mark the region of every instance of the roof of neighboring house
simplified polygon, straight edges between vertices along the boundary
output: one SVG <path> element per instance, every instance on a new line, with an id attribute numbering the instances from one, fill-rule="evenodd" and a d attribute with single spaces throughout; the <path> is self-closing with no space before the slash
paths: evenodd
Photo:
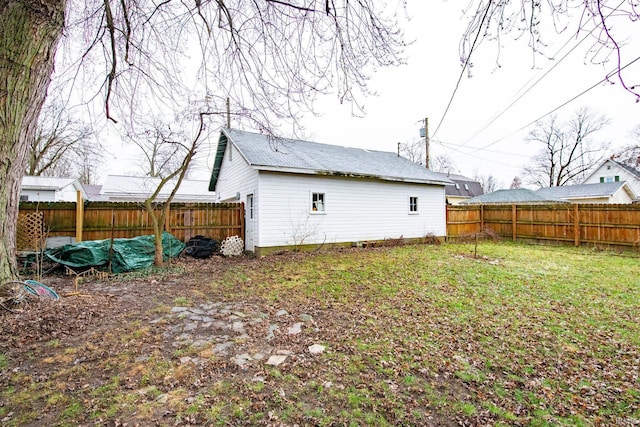
<path id="1" fill-rule="evenodd" d="M 127 200 L 136 201 L 143 200 L 150 196 L 160 183 L 160 178 L 127 176 L 115 175 L 108 175 L 105 179 L 101 192 L 101 195 L 109 200 Z M 183 180 L 178 191 L 173 200 L 179 202 L 213 201 L 214 193 L 208 190 L 208 181 L 200 180 Z M 172 189 L 175 181 L 171 181 L 165 185 L 158 198 L 161 200 L 167 198 Z"/>
<path id="2" fill-rule="evenodd" d="M 83 187 L 87 196 L 88 200 L 93 201 L 106 201 L 109 199 L 108 198 L 101 195 L 101 193 L 102 185 L 95 185 L 83 184 Z"/>
<path id="3" fill-rule="evenodd" d="M 23 176 L 21 182 L 21 189 L 33 191 L 35 190 L 60 191 L 69 186 L 71 186 L 77 191 L 81 191 L 83 198 L 87 197 L 86 192 L 79 180 L 74 178 L 55 177 L 37 176 Z"/>
<path id="4" fill-rule="evenodd" d="M 592 177 L 595 174 L 607 163 L 611 163 L 627 171 L 639 180 L 640 180 L 640 171 L 633 167 L 617 161 L 612 159 L 606 159 L 602 164 L 592 171 L 590 175 L 585 178 L 585 181 Z"/>
<path id="5" fill-rule="evenodd" d="M 453 184 L 449 180 L 393 152 L 376 151 L 291 139 L 274 137 L 245 131 L 223 128 L 220 134 L 215 162 L 212 172 L 209 188 L 214 191 L 216 185 L 226 147 L 230 140 L 250 166 L 258 170 L 297 173 L 302 174 L 372 178 L 395 181 L 442 185 Z"/>
<path id="6" fill-rule="evenodd" d="M 500 204 L 523 203 L 567 203 L 567 201 L 552 197 L 548 197 L 535 191 L 522 188 L 517 189 L 510 189 L 498 190 L 491 193 L 484 194 L 461 202 L 463 204 Z"/>
<path id="7" fill-rule="evenodd" d="M 636 178 L 640 179 L 640 171 L 637 169 L 633 167 L 623 163 L 621 163 L 615 160 L 611 159 L 610 160 L 610 161 L 616 164 L 620 167 L 626 170 L 636 177 Z"/>
<path id="8" fill-rule="evenodd" d="M 22 176 L 21 188 L 25 189 L 34 190 L 40 189 L 45 190 L 60 190 L 70 185 L 74 185 L 77 189 L 81 189 L 81 186 L 78 180 L 74 178 L 51 177 L 41 176 Z"/>
<path id="9" fill-rule="evenodd" d="M 596 198 L 611 197 L 621 189 L 623 189 L 629 193 L 630 197 L 635 199 L 636 195 L 627 183 L 623 181 L 618 182 L 600 183 L 564 186 L 541 188 L 536 192 L 548 197 L 552 197 L 564 199 Z"/>
<path id="10" fill-rule="evenodd" d="M 448 196 L 464 197 L 469 198 L 478 196 L 484 194 L 484 192 L 481 183 L 465 176 L 456 174 L 442 173 L 438 173 L 453 182 L 457 185 L 449 185 L 445 187 L 445 194 Z"/>

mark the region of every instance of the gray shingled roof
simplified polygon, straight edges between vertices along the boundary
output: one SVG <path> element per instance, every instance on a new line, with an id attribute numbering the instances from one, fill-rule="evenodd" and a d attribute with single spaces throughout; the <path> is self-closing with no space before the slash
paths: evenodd
<path id="1" fill-rule="evenodd" d="M 532 190 L 521 188 L 519 189 L 509 189 L 499 190 L 469 199 L 460 203 L 463 204 L 498 204 L 527 203 L 565 203 L 567 201 L 552 197 L 549 197 Z"/>
<path id="2" fill-rule="evenodd" d="M 445 187 L 445 195 L 450 196 L 466 197 L 470 198 L 484 194 L 482 186 L 479 182 L 459 174 L 437 173 L 442 177 L 451 181 L 457 185 L 449 185 Z"/>
<path id="3" fill-rule="evenodd" d="M 618 182 L 586 184 L 567 186 L 541 188 L 536 192 L 547 197 L 552 197 L 564 199 L 579 198 L 606 197 L 613 196 L 625 184 L 626 183 L 623 181 Z"/>
<path id="4" fill-rule="evenodd" d="M 640 179 L 640 171 L 633 167 L 623 163 L 617 161 L 612 159 L 609 160 L 611 161 L 620 167 L 626 170 L 636 177 L 636 178 Z"/>
<path id="5" fill-rule="evenodd" d="M 226 128 L 221 131 L 216 158 L 209 188 L 214 190 L 222 160 L 222 156 L 229 140 L 235 145 L 249 165 L 256 169 L 318 175 L 368 177 L 385 180 L 443 185 L 452 184 L 449 180 L 411 161 L 392 152 L 377 151 L 282 138 L 277 138 L 255 133 Z"/>

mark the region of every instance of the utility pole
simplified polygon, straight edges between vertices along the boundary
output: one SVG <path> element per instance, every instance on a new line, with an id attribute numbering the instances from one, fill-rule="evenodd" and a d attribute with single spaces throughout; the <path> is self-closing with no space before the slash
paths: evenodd
<path id="1" fill-rule="evenodd" d="M 426 162 L 426 169 L 430 169 L 430 163 L 429 144 L 429 137 L 428 122 L 428 118 L 425 118 L 425 142 Z"/>
<path id="2" fill-rule="evenodd" d="M 231 128 L 230 108 L 230 101 L 229 97 L 227 97 L 226 102 L 227 124 L 227 128 Z"/>

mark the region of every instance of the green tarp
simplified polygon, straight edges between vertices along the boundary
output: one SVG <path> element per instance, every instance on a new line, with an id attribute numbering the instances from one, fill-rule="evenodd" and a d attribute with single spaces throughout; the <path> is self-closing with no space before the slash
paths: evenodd
<path id="1" fill-rule="evenodd" d="M 49 258 L 54 261 L 73 268 L 107 267 L 109 263 L 111 246 L 113 241 L 113 252 L 111 256 L 111 272 L 118 273 L 141 269 L 153 265 L 155 248 L 154 243 L 155 239 L 153 235 L 146 235 L 133 238 L 125 238 L 85 241 L 56 248 L 48 249 L 44 254 Z M 162 236 L 163 252 L 163 257 L 165 261 L 180 254 L 186 245 L 165 231 Z"/>

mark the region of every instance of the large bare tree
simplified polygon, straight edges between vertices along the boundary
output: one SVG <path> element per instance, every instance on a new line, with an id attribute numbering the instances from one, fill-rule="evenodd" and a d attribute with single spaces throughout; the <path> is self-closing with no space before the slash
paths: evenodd
<path id="1" fill-rule="evenodd" d="M 539 154 L 532 159 L 529 165 L 524 168 L 522 178 L 524 182 L 541 187 L 549 187 L 576 184 L 584 179 L 588 171 L 595 167 L 604 160 L 608 144 L 594 140 L 594 135 L 602 130 L 608 125 L 609 121 L 605 116 L 584 108 L 576 112 L 568 122 L 561 123 L 556 116 L 551 116 L 546 120 L 538 122 L 528 136 L 528 142 L 543 146 Z"/>
<path id="2" fill-rule="evenodd" d="M 154 112 L 170 110 L 196 92 L 210 104 L 206 111 L 224 111 L 226 98 L 230 98 L 234 113 L 251 122 L 253 127 L 273 131 L 280 119 L 298 118 L 301 112 L 311 107 L 316 93 L 334 91 L 341 102 L 355 102 L 358 96 L 367 92 L 366 81 L 375 67 L 399 64 L 404 42 L 396 23 L 379 2 L 372 0 L 237 0 L 195 1 L 109 0 L 95 1 L 65 0 L 5 0 L 0 5 L 0 175 L 0 283 L 17 274 L 14 253 L 20 179 L 25 169 L 27 153 L 53 72 L 56 50 L 63 31 L 68 41 L 56 66 L 61 73 L 68 71 L 89 101 L 101 98 L 102 112 L 111 122 L 135 128 L 140 116 Z"/>
<path id="3" fill-rule="evenodd" d="M 91 127 L 71 115 L 69 110 L 62 102 L 48 102 L 43 108 L 40 114 L 34 139 L 30 142 L 26 171 L 26 175 L 41 176 L 75 177 L 79 179 L 84 183 L 90 184 L 94 183 L 95 173 L 102 157 L 100 144 L 95 140 Z"/>

